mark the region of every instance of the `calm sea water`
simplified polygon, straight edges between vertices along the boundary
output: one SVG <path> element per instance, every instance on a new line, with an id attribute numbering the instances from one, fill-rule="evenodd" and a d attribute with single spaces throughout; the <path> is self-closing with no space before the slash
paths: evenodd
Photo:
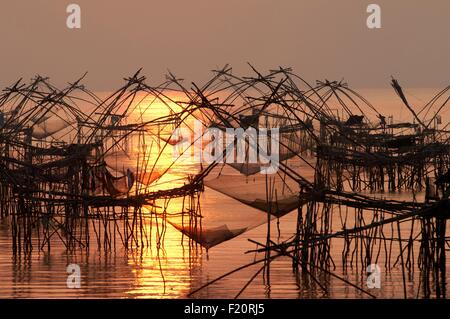
<path id="1" fill-rule="evenodd" d="M 257 247 L 247 239 L 265 243 L 267 231 L 267 224 L 261 225 L 231 240 L 214 247 L 207 252 L 201 249 L 194 251 L 190 250 L 186 239 L 183 244 L 181 233 L 168 224 L 163 247 L 157 249 L 155 244 L 144 250 L 126 251 L 122 249 L 106 254 L 93 248 L 87 253 L 67 254 L 59 241 L 54 242 L 50 254 L 35 249 L 30 259 L 20 259 L 12 255 L 10 231 L 8 223 L 4 220 L 0 225 L 0 298 L 187 298 L 190 293 L 204 284 L 240 266 L 258 259 L 264 256 L 246 252 Z M 260 274 L 239 297 L 244 298 L 367 298 L 367 296 L 339 279 L 331 276 L 316 278 L 326 287 L 327 293 L 308 276 L 297 276 L 292 272 L 291 261 L 288 257 L 280 257 L 270 264 L 270 282 Z M 261 263 L 238 272 L 190 296 L 194 298 L 233 298 L 259 269 Z M 202 210 L 206 213 L 218 216 L 226 216 L 231 213 L 248 214 L 264 214 L 210 189 L 206 189 L 202 197 Z M 378 262 L 381 269 L 381 288 L 369 290 L 372 294 L 382 298 L 403 298 L 402 271 L 398 265 L 389 269 L 384 267 L 383 255 Z M 341 259 L 342 242 L 337 240 L 333 242 L 332 253 L 336 266 L 333 273 L 367 290 L 365 271 L 356 265 L 343 271 Z M 407 112 L 397 101 L 393 93 L 382 90 L 365 90 L 365 95 L 372 101 L 378 102 L 393 114 L 395 119 L 406 116 Z M 281 241 L 293 236 L 298 215 L 294 212 L 279 219 L 280 234 L 278 233 L 276 220 L 271 222 L 272 238 Z M 80 265 L 82 279 L 80 289 L 68 289 L 66 283 L 67 275 L 66 266 L 74 263 Z M 408 298 L 421 297 L 420 272 L 407 273 L 406 279 Z M 416 101 L 426 101 L 435 90 L 415 90 Z M 409 227 L 405 223 L 402 227 L 402 236 L 407 237 Z M 333 216 L 333 224 L 340 225 L 339 216 L 336 212 Z M 398 198 L 411 199 L 410 194 L 396 194 Z M 397 256 L 399 251 L 397 244 L 393 244 L 393 255 Z"/>

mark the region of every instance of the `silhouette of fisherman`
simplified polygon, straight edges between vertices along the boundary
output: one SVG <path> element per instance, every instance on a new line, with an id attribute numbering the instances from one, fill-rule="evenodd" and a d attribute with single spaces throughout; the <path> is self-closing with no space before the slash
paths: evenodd
<path id="1" fill-rule="evenodd" d="M 387 128 L 386 127 L 386 117 L 380 114 L 378 114 L 378 118 L 380 119 L 380 125 L 382 128 L 383 129 Z"/>

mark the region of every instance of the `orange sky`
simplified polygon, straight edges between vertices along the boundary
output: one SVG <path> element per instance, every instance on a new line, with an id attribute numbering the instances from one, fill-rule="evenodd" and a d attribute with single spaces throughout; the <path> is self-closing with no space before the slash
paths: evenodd
<path id="1" fill-rule="evenodd" d="M 22 75 L 27 80 L 36 73 L 50 76 L 57 85 L 62 85 L 87 71 L 89 75 L 85 82 L 94 90 L 109 90 L 121 85 L 123 77 L 142 67 L 153 83 L 162 81 L 167 70 L 191 81 L 201 82 L 207 79 L 210 70 L 229 62 L 237 73 L 249 73 L 246 62 L 250 62 L 262 70 L 279 66 L 291 66 L 308 80 L 344 78 L 355 87 L 387 87 L 392 74 L 408 87 L 441 87 L 448 84 L 450 45 L 448 38 L 450 27 L 450 0 L 423 1 L 419 0 L 342 0 L 338 1 L 316 0 L 226 0 L 221 1 L 201 0 L 158 1 L 140 0 L 117 1 L 95 0 L 2 0 L 0 4 L 0 34 L 2 41 L 0 52 L 0 87 L 5 86 Z M 82 30 L 70 30 L 66 28 L 66 5 L 77 2 L 82 8 Z M 369 3 L 378 3 L 382 9 L 382 30 L 369 30 L 366 26 L 366 8 Z"/>

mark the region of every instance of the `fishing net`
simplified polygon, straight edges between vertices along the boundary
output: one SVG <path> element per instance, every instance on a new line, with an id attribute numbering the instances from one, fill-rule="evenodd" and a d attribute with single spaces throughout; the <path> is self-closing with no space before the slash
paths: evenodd
<path id="1" fill-rule="evenodd" d="M 243 206 L 242 208 L 237 209 L 234 200 L 228 200 L 221 194 L 209 189 L 205 195 L 213 199 L 204 202 L 200 211 L 196 218 L 189 218 L 189 213 L 179 214 L 171 214 L 167 216 L 167 221 L 176 229 L 180 231 L 194 241 L 207 249 L 211 248 L 221 243 L 231 239 L 265 223 L 268 218 L 267 214 L 255 209 Z M 220 202 L 220 208 L 215 204 Z"/>
<path id="2" fill-rule="evenodd" d="M 229 175 L 221 174 L 213 178 L 207 178 L 204 182 L 206 186 L 230 197 L 242 203 L 266 213 L 267 212 L 276 217 L 281 217 L 294 209 L 298 204 L 298 195 L 300 191 L 298 184 L 293 180 L 284 176 L 280 173 L 272 176 L 259 174 L 249 177 L 241 175 Z"/>
<path id="3" fill-rule="evenodd" d="M 65 120 L 58 118 L 54 119 L 54 118 L 50 119 L 47 119 L 43 121 L 37 121 L 40 123 L 33 126 L 32 136 L 37 139 L 44 139 L 48 137 L 52 136 L 57 133 L 72 125 L 73 125 L 73 123 L 65 121 Z"/>
<path id="4" fill-rule="evenodd" d="M 220 208 L 210 205 L 203 204 L 200 214 L 200 221 L 194 222 L 186 216 L 174 215 L 168 217 L 168 222 L 184 234 L 199 244 L 208 249 L 266 223 L 270 220 L 280 218 L 293 211 L 298 207 L 300 189 L 297 182 L 280 172 L 272 175 L 256 174 L 249 176 L 237 173 L 234 169 L 227 165 L 223 165 L 215 168 L 204 180 L 204 184 L 207 188 L 205 195 L 215 198 L 208 203 L 221 203 Z M 243 205 L 236 207 L 236 201 Z"/>
<path id="5" fill-rule="evenodd" d="M 223 242 L 231 239 L 243 233 L 250 228 L 229 229 L 226 224 L 220 226 L 214 227 L 207 229 L 201 228 L 200 230 L 196 229 L 191 226 L 182 226 L 172 223 L 171 223 L 175 228 L 205 248 L 209 249 Z"/>
<path id="6" fill-rule="evenodd" d="M 99 166 L 94 169 L 94 182 L 93 189 L 95 195 L 99 195 L 108 194 L 114 197 L 125 195 L 130 191 L 133 186 L 134 182 L 134 177 L 132 172 L 128 171 L 126 175 L 117 176 L 112 172 L 109 171 L 105 164 Z"/>
<path id="7" fill-rule="evenodd" d="M 215 150 L 214 154 L 218 155 L 222 154 L 223 160 L 203 180 L 204 184 L 207 188 L 206 195 L 216 197 L 222 209 L 202 205 L 202 209 L 195 221 L 187 216 L 171 215 L 167 218 L 168 222 L 178 230 L 199 244 L 208 249 L 242 234 L 275 218 L 280 218 L 295 210 L 299 204 L 300 187 L 298 182 L 278 168 L 280 163 L 286 164 L 289 160 L 289 167 L 302 173 L 301 175 L 313 182 L 314 170 L 310 163 L 294 156 L 303 151 L 303 146 L 300 142 L 299 134 L 305 133 L 298 129 L 282 132 L 278 137 L 280 142 L 276 149 L 269 149 L 269 135 L 258 138 L 258 143 L 254 143 L 254 136 L 248 136 L 243 140 L 242 149 L 245 153 L 242 158 L 243 162 L 228 162 L 225 154 L 221 152 L 226 150 L 234 152 L 232 158 L 237 159 L 237 143 L 230 145 L 234 137 L 224 132 L 223 147 Z M 208 144 L 210 137 L 207 133 L 202 139 L 201 150 L 208 152 L 212 150 Z M 273 164 L 275 171 L 271 174 L 263 174 Z M 230 202 L 229 206 L 224 204 L 227 197 Z M 207 167 L 208 163 L 204 161 L 203 165 Z M 236 201 L 242 204 L 236 207 Z M 258 145 L 257 150 L 254 149 L 254 145 Z"/>
<path id="8" fill-rule="evenodd" d="M 156 181 L 161 178 L 164 174 L 164 170 L 159 171 L 156 167 L 155 163 L 149 161 L 148 157 L 143 157 L 134 156 L 125 152 L 118 152 L 104 157 L 106 167 L 118 174 L 128 175 L 132 177 L 133 181 L 141 184 L 145 187 L 152 185 Z"/>

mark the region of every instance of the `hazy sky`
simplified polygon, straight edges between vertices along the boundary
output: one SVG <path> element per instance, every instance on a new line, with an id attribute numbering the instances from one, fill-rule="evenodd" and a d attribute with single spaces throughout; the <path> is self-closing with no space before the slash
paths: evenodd
<path id="1" fill-rule="evenodd" d="M 200 83 L 208 78 L 209 71 L 229 63 L 237 74 L 250 73 L 246 63 L 250 62 L 262 71 L 280 66 L 289 66 L 308 80 L 345 78 L 351 85 L 358 87 L 388 87 L 391 74 L 397 77 L 405 87 L 441 87 L 449 84 L 450 30 L 450 0 L 444 0 L 328 0 L 178 0 L 153 1 L 149 0 L 112 1 L 108 0 L 0 0 L 0 33 L 1 37 L 0 60 L 0 86 L 3 87 L 19 77 L 29 80 L 35 74 L 47 75 L 59 86 L 89 71 L 86 82 L 92 89 L 106 90 L 118 87 L 124 78 L 142 66 L 150 84 L 160 83 L 168 69 L 181 78 Z M 371 3 L 380 4 L 382 11 L 382 29 L 371 30 L 366 27 L 366 6 Z M 66 28 L 66 6 L 74 2 L 81 6 L 82 27 L 79 31 Z"/>

